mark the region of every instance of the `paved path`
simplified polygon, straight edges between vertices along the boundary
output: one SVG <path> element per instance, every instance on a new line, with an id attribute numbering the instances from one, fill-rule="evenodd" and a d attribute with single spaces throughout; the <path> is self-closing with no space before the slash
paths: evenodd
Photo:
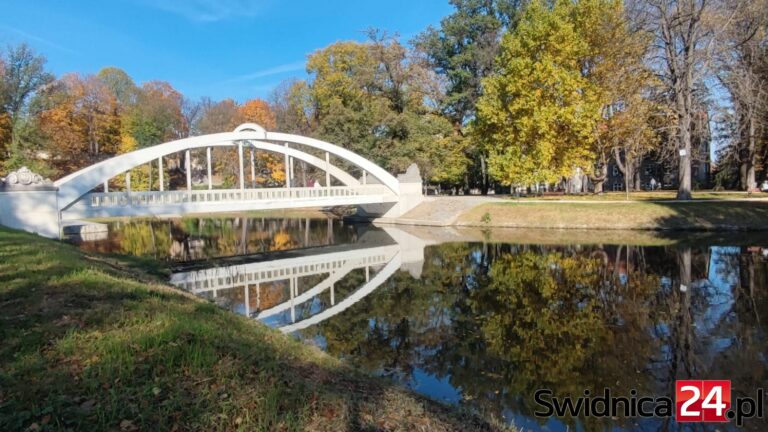
<path id="1" fill-rule="evenodd" d="M 479 196 L 472 195 L 468 196 L 451 196 L 427 197 L 424 202 L 399 218 L 384 218 L 376 219 L 377 222 L 411 225 L 451 226 L 461 214 L 481 204 L 492 202 L 509 202 L 508 197 L 504 196 Z"/>

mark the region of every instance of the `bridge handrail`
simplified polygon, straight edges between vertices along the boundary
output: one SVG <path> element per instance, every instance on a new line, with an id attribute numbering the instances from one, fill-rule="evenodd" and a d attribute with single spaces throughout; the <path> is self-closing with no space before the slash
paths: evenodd
<path id="1" fill-rule="evenodd" d="M 173 204 L 193 202 L 222 202 L 268 200 L 285 200 L 373 195 L 389 195 L 393 193 L 384 185 L 362 185 L 360 186 L 305 187 L 278 188 L 228 189 L 161 191 L 150 191 L 94 193 L 87 194 L 82 202 L 88 207 L 144 206 L 166 204 Z"/>

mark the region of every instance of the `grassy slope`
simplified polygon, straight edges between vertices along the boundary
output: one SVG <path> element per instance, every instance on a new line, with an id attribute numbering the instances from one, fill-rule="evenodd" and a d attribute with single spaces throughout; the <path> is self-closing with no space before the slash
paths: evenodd
<path id="1" fill-rule="evenodd" d="M 638 202 L 616 203 L 596 202 L 574 203 L 570 202 L 536 203 L 521 201 L 499 202 L 480 205 L 461 215 L 457 221 L 457 225 L 540 228 L 627 229 L 658 229 L 681 230 L 686 229 L 707 230 L 722 229 L 763 230 L 768 229 L 768 201 L 698 201 L 681 203 L 677 202 Z"/>
<path id="2" fill-rule="evenodd" d="M 362 375 L 316 349 L 309 347 L 251 320 L 236 316 L 156 282 L 149 276 L 85 256 L 71 246 L 0 228 L 0 423 L 0 431 L 31 430 L 494 430 L 476 417 L 462 415 L 380 380 Z"/>

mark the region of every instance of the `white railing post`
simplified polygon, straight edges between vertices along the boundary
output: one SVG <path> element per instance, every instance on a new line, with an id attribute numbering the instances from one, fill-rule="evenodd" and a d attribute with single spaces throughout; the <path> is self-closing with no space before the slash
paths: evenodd
<path id="1" fill-rule="evenodd" d="M 243 155 L 243 148 L 242 141 L 238 141 L 238 150 L 239 172 L 239 177 L 240 191 L 244 190 L 244 178 Z"/>
<path id="2" fill-rule="evenodd" d="M 211 190 L 212 188 L 212 174 L 211 151 L 211 147 L 207 147 L 206 149 L 207 163 L 207 171 L 208 185 L 208 189 Z"/>
<path id="3" fill-rule="evenodd" d="M 286 187 L 290 189 L 291 187 L 291 171 L 289 167 L 289 160 L 290 158 L 286 152 L 284 159 L 284 164 L 286 183 Z M 289 148 L 289 144 L 287 142 L 283 145 L 287 148 Z"/>
<path id="4" fill-rule="evenodd" d="M 328 189 L 331 185 L 330 174 L 330 159 L 329 152 L 325 151 L 325 170 L 326 186 Z"/>
<path id="5" fill-rule="evenodd" d="M 158 159 L 159 173 L 159 189 L 160 191 L 164 191 L 164 175 L 163 158 L 161 155 Z"/>
<path id="6" fill-rule="evenodd" d="M 187 191 L 191 191 L 192 187 L 191 174 L 191 157 L 190 150 L 186 150 L 185 155 L 185 167 L 186 173 Z"/>
<path id="7" fill-rule="evenodd" d="M 251 187 L 254 188 L 256 187 L 255 163 L 255 157 L 254 150 L 252 147 L 250 150 L 250 162 L 251 180 L 252 184 Z"/>

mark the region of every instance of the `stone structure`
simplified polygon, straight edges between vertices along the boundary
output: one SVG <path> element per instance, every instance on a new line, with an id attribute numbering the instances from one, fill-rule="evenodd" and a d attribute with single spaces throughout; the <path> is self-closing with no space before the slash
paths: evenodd
<path id="1" fill-rule="evenodd" d="M 399 184 L 400 198 L 397 202 L 363 205 L 358 206 L 358 216 L 366 218 L 376 218 L 380 217 L 391 218 L 399 217 L 420 204 L 424 200 L 422 187 L 423 183 L 418 166 L 414 163 L 407 168 L 406 173 L 398 175 L 397 180 Z"/>
<path id="2" fill-rule="evenodd" d="M 25 166 L 10 173 L 0 183 L 0 225 L 32 232 L 47 237 L 58 238 L 60 230 L 57 200 L 57 189 L 50 180 L 44 178 L 38 174 L 31 171 Z"/>

